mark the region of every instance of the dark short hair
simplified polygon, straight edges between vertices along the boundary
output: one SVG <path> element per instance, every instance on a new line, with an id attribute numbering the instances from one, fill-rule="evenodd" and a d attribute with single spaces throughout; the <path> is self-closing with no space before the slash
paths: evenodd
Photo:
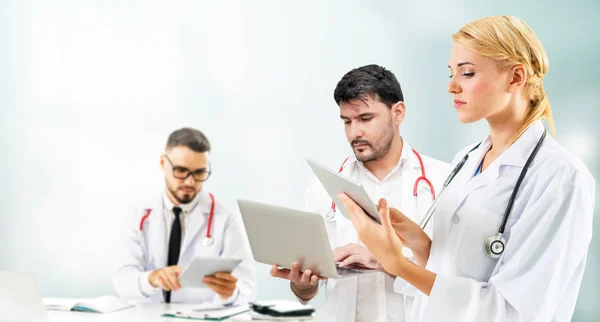
<path id="1" fill-rule="evenodd" d="M 186 127 L 177 130 L 171 133 L 168 138 L 166 146 L 166 151 L 178 146 L 184 146 L 196 152 L 202 153 L 210 151 L 210 143 L 204 134 L 198 130 L 191 128 Z"/>
<path id="2" fill-rule="evenodd" d="M 404 101 L 400 84 L 392 72 L 379 65 L 372 64 L 360 67 L 352 70 L 344 75 L 337 85 L 334 91 L 334 96 L 335 102 L 339 105 L 342 103 L 347 103 L 353 100 L 365 100 L 365 95 L 369 95 L 390 107 L 394 104 L 400 101 Z"/>

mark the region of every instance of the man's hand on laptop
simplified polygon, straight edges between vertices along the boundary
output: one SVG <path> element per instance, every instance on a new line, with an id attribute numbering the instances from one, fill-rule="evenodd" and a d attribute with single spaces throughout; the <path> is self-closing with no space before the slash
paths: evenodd
<path id="1" fill-rule="evenodd" d="M 302 300 L 307 301 L 313 298 L 318 293 L 318 281 L 325 278 L 312 274 L 312 270 L 306 270 L 300 274 L 299 263 L 294 262 L 291 269 L 280 269 L 277 264 L 273 266 L 270 272 L 271 276 L 289 280 L 292 291 Z"/>
<path id="2" fill-rule="evenodd" d="M 339 247 L 333 250 L 334 261 L 339 264 L 340 267 L 354 267 L 370 269 L 381 269 L 378 260 L 370 253 L 366 247 L 353 243 L 349 243 L 349 244 Z"/>

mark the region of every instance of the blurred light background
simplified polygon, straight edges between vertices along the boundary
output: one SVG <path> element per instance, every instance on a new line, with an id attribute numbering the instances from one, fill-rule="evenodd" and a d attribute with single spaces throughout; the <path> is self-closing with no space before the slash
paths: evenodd
<path id="1" fill-rule="evenodd" d="M 550 57 L 550 71 L 544 82 L 554 111 L 559 141 L 583 160 L 598 181 L 600 174 L 598 147 L 600 112 L 600 73 L 599 2 L 589 1 L 527 1 L 507 0 L 499 2 L 451 1 L 208 1 L 74 1 L 0 1 L 0 110 L 2 162 L 1 166 L 0 269 L 35 272 L 44 296 L 96 296 L 113 292 L 111 278 L 117 264 L 112 256 L 118 223 L 129 204 L 163 190 L 163 176 L 157 161 L 171 130 L 190 125 L 204 131 L 212 142 L 214 174 L 206 187 L 235 212 L 237 197 L 301 208 L 309 170 L 303 159 L 308 155 L 334 168 L 350 153 L 333 95 L 334 86 L 345 72 L 365 64 L 376 63 L 391 69 L 402 83 L 408 112 L 400 132 L 420 152 L 449 162 L 460 148 L 486 136 L 488 128 L 485 122 L 463 126 L 457 120 L 450 96 L 445 91 L 452 33 L 470 21 L 485 15 L 511 14 L 523 18 L 538 33 Z M 593 238 L 574 321 L 599 321 L 597 306 L 600 286 L 600 238 Z M 292 298 L 287 283 L 269 278 L 267 265 L 258 264 L 258 299 Z"/>

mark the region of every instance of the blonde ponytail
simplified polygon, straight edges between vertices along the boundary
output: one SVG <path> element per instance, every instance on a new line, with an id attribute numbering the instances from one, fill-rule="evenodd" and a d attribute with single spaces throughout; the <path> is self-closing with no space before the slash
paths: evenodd
<path id="1" fill-rule="evenodd" d="M 545 93 L 541 78 L 534 76 L 532 76 L 526 85 L 525 89 L 525 93 L 528 97 L 530 105 L 529 113 L 522 127 L 512 139 L 511 144 L 515 142 L 534 122 L 541 119 L 545 119 L 548 125 L 550 131 L 553 136 L 556 136 L 556 132 L 550 103 L 548 98 Z"/>

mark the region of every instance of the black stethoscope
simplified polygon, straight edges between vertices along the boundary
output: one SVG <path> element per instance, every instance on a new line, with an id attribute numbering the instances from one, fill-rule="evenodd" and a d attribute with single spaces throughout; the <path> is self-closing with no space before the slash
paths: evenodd
<path id="1" fill-rule="evenodd" d="M 498 233 L 486 239 L 485 244 L 485 251 L 488 256 L 495 259 L 499 258 L 504 251 L 506 242 L 503 237 L 505 227 L 521 184 L 533 159 L 542 145 L 546 135 L 546 130 L 545 130 L 527 160 L 519 176 L 510 198 L 504 214 L 503 220 L 498 230 Z M 466 154 L 463 158 L 452 171 L 444 183 L 442 188 L 438 196 L 430 206 L 425 216 L 419 225 L 423 230 L 435 212 L 435 207 L 439 198 L 461 169 L 469 158 L 469 154 L 475 150 L 480 146 L 481 142 L 480 142 Z"/>

